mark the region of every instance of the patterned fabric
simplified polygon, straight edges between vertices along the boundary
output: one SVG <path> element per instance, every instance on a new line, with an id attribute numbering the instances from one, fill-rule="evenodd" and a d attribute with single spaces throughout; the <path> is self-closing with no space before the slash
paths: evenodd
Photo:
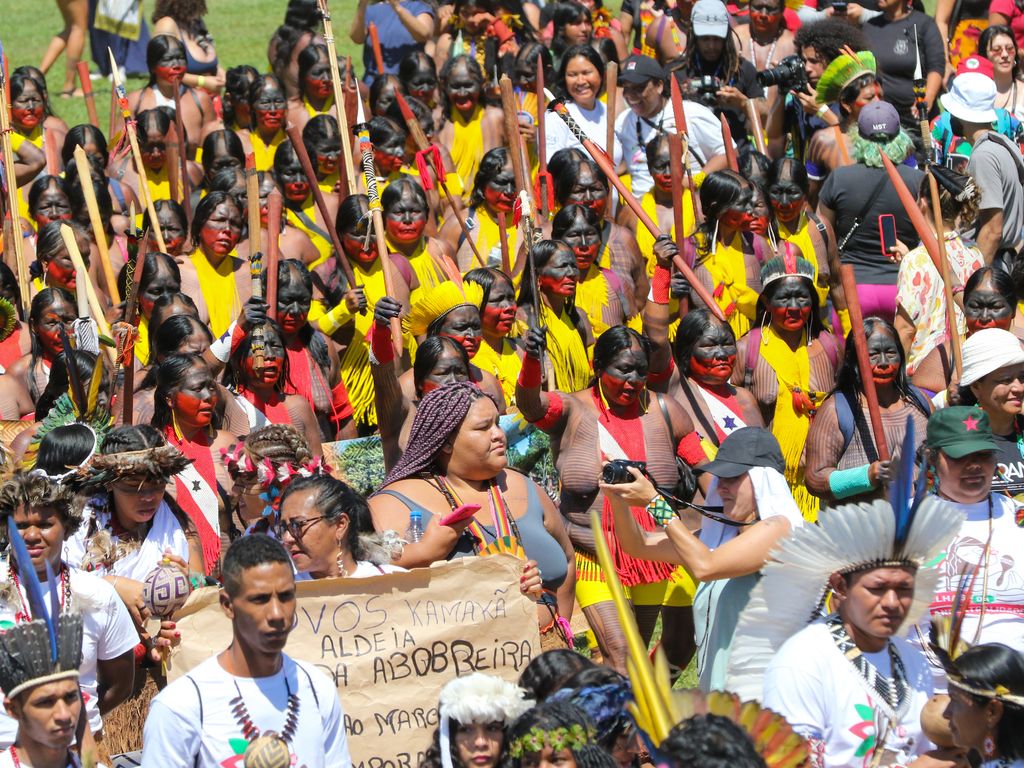
<path id="1" fill-rule="evenodd" d="M 838 649 L 854 666 L 869 688 L 879 696 L 875 705 L 884 710 L 887 716 L 893 719 L 897 719 L 906 702 L 909 689 L 905 668 L 901 659 L 892 644 L 888 645 L 892 666 L 893 680 L 881 674 L 864 656 L 848 634 L 841 619 L 838 614 L 831 614 L 825 622 Z"/>

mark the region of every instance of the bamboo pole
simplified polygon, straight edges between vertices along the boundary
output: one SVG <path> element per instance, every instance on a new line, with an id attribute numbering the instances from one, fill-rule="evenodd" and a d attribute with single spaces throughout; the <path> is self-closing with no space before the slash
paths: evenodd
<path id="1" fill-rule="evenodd" d="M 324 25 L 324 37 L 328 52 L 334 99 L 342 148 L 341 166 L 338 176 L 343 179 L 346 186 L 342 191 L 342 198 L 357 191 L 351 141 L 352 134 L 349 125 L 344 92 L 341 85 L 339 73 L 339 66 L 332 23 L 327 0 L 316 0 Z M 347 72 L 351 72 L 351 63 L 348 63 Z"/>
<path id="2" fill-rule="evenodd" d="M 23 249 L 19 214 L 18 195 L 19 188 L 16 177 L 14 155 L 11 138 L 10 107 L 8 94 L 6 66 L 0 61 L 0 137 L 6 181 L 7 203 L 7 215 L 11 221 L 10 237 L 5 239 L 5 252 L 9 247 L 13 250 L 24 319 L 28 319 L 30 308 L 30 298 L 28 268 Z"/>
<path id="3" fill-rule="evenodd" d="M 120 303 L 121 299 L 112 267 L 106 233 L 95 192 L 89 164 L 83 147 L 80 145 L 75 148 L 73 155 L 85 199 L 90 222 L 99 253 L 101 270 L 107 287 L 108 296 L 115 305 Z M 134 227 L 135 223 L 131 221 L 130 226 Z"/>

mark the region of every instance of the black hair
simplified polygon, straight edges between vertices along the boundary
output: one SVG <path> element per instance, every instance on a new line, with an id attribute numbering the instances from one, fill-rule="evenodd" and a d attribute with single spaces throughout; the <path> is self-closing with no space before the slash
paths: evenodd
<path id="1" fill-rule="evenodd" d="M 853 104 L 858 98 L 862 89 L 874 83 L 879 82 L 877 76 L 873 73 L 868 72 L 856 78 L 845 86 L 844 86 L 840 92 L 838 100 L 839 105 L 844 114 L 849 114 L 851 111 L 848 106 Z"/>
<path id="2" fill-rule="evenodd" d="M 153 202 L 154 209 L 158 216 L 166 208 L 173 216 L 177 218 L 183 232 L 188 235 L 187 219 L 184 209 L 180 203 L 171 199 L 160 199 Z M 152 228 L 153 224 L 150 218 L 148 209 L 143 212 L 142 229 Z"/>
<path id="3" fill-rule="evenodd" d="M 264 91 L 274 87 L 284 95 L 284 90 L 283 85 L 276 75 L 269 73 L 262 73 L 257 79 L 250 83 L 248 93 L 251 110 L 255 113 L 255 105 L 261 95 Z M 255 117 L 253 117 L 252 124 L 252 128 L 255 129 Z"/>
<path id="4" fill-rule="evenodd" d="M 302 140 L 308 154 L 315 158 L 317 151 L 325 146 L 330 141 L 336 141 L 340 147 L 340 132 L 336 118 L 329 114 L 317 114 L 307 122 L 302 131 Z"/>
<path id="5" fill-rule="evenodd" d="M 140 142 L 145 142 L 150 136 L 149 129 L 152 123 L 156 129 L 159 134 L 166 135 L 175 119 L 174 110 L 166 106 L 160 106 L 140 112 L 136 115 L 137 130 Z"/>
<path id="6" fill-rule="evenodd" d="M 802 54 L 803 48 L 812 48 L 820 58 L 825 67 L 841 54 L 846 47 L 854 51 L 868 50 L 868 43 L 861 29 L 840 18 L 829 18 L 801 26 L 795 36 L 795 47 L 798 54 Z"/>
<path id="7" fill-rule="evenodd" d="M 588 43 L 575 44 L 567 48 L 561 56 L 559 68 L 554 83 L 554 91 L 560 98 L 565 99 L 571 98 L 565 86 L 565 78 L 569 62 L 574 58 L 581 57 L 589 61 L 599 74 L 600 82 L 598 93 L 605 89 L 605 63 L 598 52 Z"/>
<path id="8" fill-rule="evenodd" d="M 307 322 L 299 332 L 298 337 L 301 341 L 303 346 L 308 349 L 314 361 L 321 369 L 325 376 L 329 373 L 331 365 L 330 361 L 328 343 L 324 334 L 312 323 Z M 300 284 L 309 295 L 311 300 L 313 296 L 313 276 L 301 261 L 297 259 L 281 259 L 278 265 L 278 285 L 291 284 L 292 278 L 298 278 Z M 264 291 L 266 288 L 266 272 L 264 271 L 263 279 Z M 283 376 L 281 380 L 286 380 L 287 376 Z M 282 334 L 282 342 L 285 340 Z"/>
<path id="9" fill-rule="evenodd" d="M 142 273 L 139 279 L 138 294 L 142 293 L 159 273 L 162 268 L 170 272 L 178 286 L 180 292 L 181 278 L 180 268 L 174 258 L 167 254 L 156 251 L 147 251 L 142 267 Z M 127 295 L 127 280 L 128 264 L 125 264 L 118 274 L 117 280 L 118 290 L 122 296 Z"/>
<path id="10" fill-rule="evenodd" d="M 765 155 L 752 149 L 746 149 L 738 156 L 738 165 L 740 174 L 749 181 L 765 186 L 771 176 L 772 161 Z"/>
<path id="11" fill-rule="evenodd" d="M 374 80 L 370 87 L 369 94 L 369 101 L 373 115 L 377 115 L 377 105 L 387 87 L 392 87 L 399 92 L 403 92 L 403 87 L 401 82 L 394 74 L 379 74 Z"/>
<path id="12" fill-rule="evenodd" d="M 0 296 L 7 295 L 15 307 L 18 319 L 25 320 L 24 311 L 22 305 L 20 287 L 12 269 L 5 263 L 0 260 Z"/>
<path id="13" fill-rule="evenodd" d="M 168 400 L 173 390 L 180 385 L 185 376 L 194 366 L 199 365 L 208 369 L 208 365 L 201 355 L 195 354 L 171 354 L 156 366 L 156 375 L 153 416 L 151 421 L 152 425 L 160 429 L 164 429 L 172 423 L 172 410 Z M 213 426 L 219 429 L 218 416 L 214 412 Z"/>
<path id="14" fill-rule="evenodd" d="M 526 691 L 528 698 L 532 698 L 539 703 L 564 686 L 566 682 L 581 671 L 596 666 L 592 661 L 570 649 L 560 648 L 547 651 L 533 658 L 522 671 L 517 684 Z"/>
<path id="15" fill-rule="evenodd" d="M 574 188 L 578 182 L 582 167 L 587 166 L 593 174 L 603 185 L 607 192 L 610 188 L 607 177 L 597 164 L 592 159 L 577 148 L 569 148 L 559 150 L 553 154 L 548 163 L 548 169 L 554 181 L 553 195 L 558 205 L 565 205 Z"/>
<path id="16" fill-rule="evenodd" d="M 429 70 L 433 75 L 436 87 L 438 80 L 436 65 L 434 59 L 421 50 L 414 50 L 405 56 L 399 64 L 397 75 L 400 82 L 405 83 L 409 82 L 413 76 L 420 72 Z"/>
<path id="17" fill-rule="evenodd" d="M 38 70 L 34 67 L 24 65 L 12 70 L 9 80 L 11 104 L 22 94 L 26 83 L 31 83 L 35 85 L 40 94 L 45 117 L 52 116 L 53 114 L 44 77 L 37 74 Z"/>
<path id="18" fill-rule="evenodd" d="M 201 231 L 218 206 L 223 203 L 228 202 L 242 212 L 237 200 L 228 192 L 217 190 L 209 193 L 200 201 L 194 212 L 190 233 L 194 243 L 200 243 Z"/>
<path id="19" fill-rule="evenodd" d="M 906 373 L 906 356 L 898 334 L 893 325 L 883 318 L 872 316 L 864 319 L 863 328 L 865 340 L 869 339 L 874 333 L 880 331 L 888 334 L 893 339 L 898 350 L 899 362 L 894 385 L 898 393 L 903 400 L 923 413 L 926 418 L 930 416 L 930 412 L 924 408 L 912 393 L 910 381 Z M 852 406 L 856 407 L 860 401 L 859 394 L 863 389 L 854 340 L 854 333 L 847 336 L 843 359 L 836 376 L 836 383 L 833 393 L 842 392 Z"/>
<path id="20" fill-rule="evenodd" d="M 171 355 L 176 354 L 181 345 L 199 329 L 207 336 L 208 343 L 212 343 L 214 339 L 208 325 L 202 322 L 197 318 L 188 314 L 176 314 L 165 319 L 154 332 L 150 334 L 151 344 L 151 360 L 154 364 L 161 359 Z"/>
<path id="21" fill-rule="evenodd" d="M 419 99 L 413 96 L 403 96 L 405 101 L 424 134 L 429 137 L 436 132 L 433 110 Z M 406 119 L 402 112 L 401 106 L 397 99 L 387 109 L 385 116 L 400 125 L 405 124 Z"/>
<path id="22" fill-rule="evenodd" d="M 39 200 L 43 193 L 52 185 L 56 186 L 58 190 L 64 195 L 68 202 L 70 209 L 70 198 L 65 180 L 60 176 L 48 174 L 42 174 L 34 180 L 29 190 L 28 197 L 28 208 L 31 215 L 35 215 Z"/>
<path id="23" fill-rule="evenodd" d="M 45 312 L 57 301 L 61 301 L 72 306 L 76 306 L 75 298 L 67 290 L 57 287 L 45 287 L 33 298 L 30 305 L 29 320 L 30 330 L 33 325 L 42 321 Z M 29 370 L 34 372 L 37 362 L 44 352 L 36 333 L 32 332 L 30 336 L 30 363 Z M 37 387 L 35 376 L 29 376 L 29 392 L 33 401 L 37 401 L 43 391 Z M 37 404 L 36 417 L 43 418 L 39 413 Z M 50 379 L 54 374 L 51 369 Z"/>
<path id="24" fill-rule="evenodd" d="M 537 277 L 533 272 L 535 266 L 538 271 L 551 260 L 559 249 L 563 248 L 571 250 L 567 244 L 560 240 L 546 239 L 539 242 L 531 248 L 533 258 L 527 258 L 522 277 L 517 302 L 520 307 L 527 307 L 532 309 L 535 296 L 540 300 L 536 293 L 539 290 L 536 285 Z M 575 294 L 571 297 L 566 297 L 565 306 L 565 311 L 574 325 L 579 328 L 582 320 L 575 305 Z M 539 322 L 539 318 L 532 318 L 532 322 Z"/>
<path id="25" fill-rule="evenodd" d="M 704 180 L 699 191 L 700 201 L 705 220 L 699 229 L 704 236 L 698 240 L 700 254 L 707 258 L 714 245 L 712 239 L 717 222 L 721 214 L 735 204 L 748 186 L 747 180 L 737 172 L 730 170 L 721 170 L 709 174 Z"/>
<path id="26" fill-rule="evenodd" d="M 245 155 L 242 143 L 237 134 L 231 130 L 223 129 L 210 132 L 202 142 L 202 151 L 204 175 L 209 179 L 213 172 L 213 162 L 218 155 L 218 146 L 222 146 L 228 155 L 236 160 L 240 168 L 245 166 Z"/>
<path id="27" fill-rule="evenodd" d="M 615 42 L 609 37 L 601 37 L 594 35 L 587 44 L 596 51 L 599 55 L 605 68 L 609 62 L 614 62 L 618 64 L 620 60 Z"/>
<path id="28" fill-rule="evenodd" d="M 304 81 L 309 72 L 315 65 L 321 61 L 329 61 L 329 54 L 326 45 L 322 43 L 313 43 L 304 47 L 297 57 L 298 77 L 300 92 L 304 92 Z"/>
<path id="29" fill-rule="evenodd" d="M 595 374 L 606 369 L 620 352 L 630 349 L 634 343 L 638 343 L 645 355 L 649 360 L 652 349 L 650 341 L 646 336 L 635 330 L 624 325 L 616 325 L 605 330 L 597 339 L 593 348 L 593 367 Z"/>
<path id="30" fill-rule="evenodd" d="M 149 424 L 139 424 L 137 425 L 122 425 L 114 428 L 106 436 L 99 450 L 100 454 L 106 455 L 150 449 L 164 445 L 166 441 L 162 434 Z"/>
<path id="31" fill-rule="evenodd" d="M 224 557 L 221 568 L 222 586 L 229 596 L 236 597 L 241 589 L 245 571 L 262 565 L 279 563 L 287 566 L 289 573 L 293 573 L 291 559 L 284 547 L 279 541 L 265 534 L 253 533 L 236 539 L 229 547 Z"/>
<path id="32" fill-rule="evenodd" d="M 401 135 L 403 147 L 407 139 L 407 132 L 400 123 L 383 116 L 374 116 L 369 122 L 369 137 L 372 145 L 376 146 L 380 146 L 385 142 Z"/>
<path id="33" fill-rule="evenodd" d="M 494 284 L 500 280 L 504 281 L 513 288 L 513 297 L 515 293 L 514 288 L 514 283 L 509 275 L 497 268 L 491 267 L 479 267 L 468 272 L 463 276 L 464 280 L 477 284 L 483 289 L 480 307 L 481 314 L 489 301 L 491 290 Z"/>
<path id="34" fill-rule="evenodd" d="M 577 2 L 558 2 L 551 13 L 552 28 L 551 51 L 559 61 L 564 61 L 568 52 L 566 42 L 563 36 L 564 27 L 569 24 L 578 24 L 585 20 L 592 20 L 592 14 L 587 7 Z"/>
<path id="35" fill-rule="evenodd" d="M 46 385 L 36 399 L 35 417 L 40 421 L 47 416 L 60 396 L 68 392 L 70 386 L 68 372 L 68 366 L 69 362 L 74 365 L 78 379 L 83 382 L 88 382 L 92 377 L 97 361 L 96 354 L 83 350 L 67 349 L 52 362 L 49 378 Z"/>
<path id="36" fill-rule="evenodd" d="M 587 224 L 593 228 L 600 234 L 601 230 L 601 221 L 595 211 L 588 206 L 576 203 L 571 203 L 562 207 L 555 215 L 552 221 L 551 232 L 551 238 L 559 241 L 572 225 L 578 216 L 582 216 Z"/>
<path id="37" fill-rule="evenodd" d="M 355 230 L 365 217 L 369 207 L 369 201 L 367 196 L 362 194 L 351 194 L 340 203 L 336 216 L 336 230 L 340 237 L 343 233 Z"/>
<path id="38" fill-rule="evenodd" d="M 240 391 L 245 385 L 243 381 L 244 362 L 251 352 L 253 345 L 254 329 L 250 329 L 234 347 L 224 372 L 222 382 L 233 386 L 236 391 Z M 286 388 L 290 381 L 288 359 L 286 352 L 281 362 L 278 379 L 273 388 L 279 395 L 283 395 Z M 261 326 L 265 339 L 270 336 L 276 337 L 280 343 L 283 349 L 285 345 L 284 334 L 277 322 L 267 319 Z"/>
<path id="39" fill-rule="evenodd" d="M 317 511 L 327 521 L 333 523 L 338 521 L 342 515 L 348 515 L 349 523 L 345 544 L 355 561 L 366 560 L 367 556 L 360 540 L 360 534 L 373 533 L 374 529 L 370 511 L 365 498 L 345 483 L 327 474 L 319 474 L 306 477 L 298 477 L 289 484 L 281 496 L 278 509 L 282 509 L 289 497 L 304 491 L 313 493 Z"/>
<path id="40" fill-rule="evenodd" d="M 177 46 L 182 50 L 183 58 L 185 55 L 185 47 L 183 42 L 177 38 L 166 34 L 162 34 L 151 37 L 146 49 L 146 61 L 150 76 L 147 85 L 152 87 L 156 81 L 154 69 L 157 64 L 172 47 Z"/>
<path id="41" fill-rule="evenodd" d="M 244 169 L 233 167 L 226 167 L 216 171 L 209 180 L 207 192 L 221 191 L 230 193 L 235 200 L 241 205 L 243 200 L 238 199 L 240 195 L 236 188 L 241 180 L 243 189 L 245 186 L 245 173 Z"/>
<path id="42" fill-rule="evenodd" d="M 768 180 L 768 187 L 782 180 L 783 176 L 788 174 L 789 180 L 798 186 L 806 196 L 808 189 L 808 179 L 805 164 L 791 157 L 781 157 L 772 162 Z"/>
<path id="43" fill-rule="evenodd" d="M 94 169 L 93 163 L 90 162 L 91 173 L 89 179 L 85 180 L 78 178 L 77 173 L 67 173 L 67 190 L 74 220 L 83 226 L 91 236 L 92 232 L 89 222 L 88 206 L 82 184 L 87 183 L 92 185 L 96 202 L 104 229 L 108 234 L 111 229 L 110 220 L 114 213 L 112 201 L 108 188 L 108 178 L 103 175 L 101 170 Z M 88 254 L 83 251 L 83 258 L 88 265 Z"/>
<path id="44" fill-rule="evenodd" d="M 442 355 L 446 351 L 455 351 L 460 357 L 465 369 L 467 381 L 470 377 L 470 362 L 465 348 L 455 340 L 447 336 L 429 335 L 424 340 L 417 348 L 413 368 L 414 388 L 418 397 L 422 395 L 422 387 Z"/>
<path id="45" fill-rule="evenodd" d="M 236 118 L 237 104 L 242 103 L 249 105 L 249 90 L 252 84 L 261 76 L 256 68 L 250 65 L 243 64 L 226 69 L 224 92 L 222 100 L 224 125 L 228 128 L 236 124 Z M 239 126 L 241 128 L 247 128 L 251 125 Z"/>
<path id="46" fill-rule="evenodd" d="M 658 748 L 659 753 L 668 758 L 673 768 L 766 768 L 766 764 L 746 731 L 726 717 L 712 714 L 694 716 L 674 726 L 667 737 Z"/>
<path id="47" fill-rule="evenodd" d="M 109 161 L 109 157 L 106 138 L 100 129 L 88 123 L 84 123 L 71 127 L 65 136 L 61 151 L 62 163 L 69 167 L 73 165 L 74 151 L 76 147 L 88 144 L 95 144 L 103 159 L 102 164 L 105 168 Z"/>
<path id="48" fill-rule="evenodd" d="M 1018 290 L 1011 276 L 1003 269 L 991 266 L 982 266 L 969 277 L 964 286 L 964 303 L 977 290 L 985 279 L 989 278 L 995 291 L 1004 299 L 1011 308 L 1016 308 L 1018 301 Z"/>
<path id="49" fill-rule="evenodd" d="M 1016 696 L 1024 695 L 1024 656 L 1015 649 L 1000 643 L 987 643 L 971 647 L 956 658 L 956 667 L 967 683 L 973 687 L 985 690 L 1001 686 Z M 1004 701 L 1003 714 L 996 726 L 995 741 L 1000 758 L 1011 762 L 1024 757 L 1024 707 Z M 968 693 L 980 705 L 988 704 L 991 698 Z"/>
<path id="50" fill-rule="evenodd" d="M 271 38 L 271 44 L 274 48 L 274 54 L 270 64 L 276 73 L 287 69 L 290 63 L 292 54 L 297 43 L 305 34 L 317 32 L 321 21 L 321 17 L 316 0 L 289 0 L 284 19 L 283 24 L 276 29 Z M 276 46 L 272 45 L 276 40 Z"/>
<path id="51" fill-rule="evenodd" d="M 480 92 L 479 103 L 485 103 L 485 90 L 486 77 L 483 69 L 476 59 L 465 54 L 460 54 L 449 59 L 442 68 L 439 74 L 440 87 L 439 94 L 443 114 L 447 117 L 450 113 L 451 107 L 447 92 L 447 83 L 453 70 L 458 66 L 464 65 L 468 73 L 480 84 Z M 488 59 L 492 58 L 492 53 L 488 52 Z"/>
<path id="52" fill-rule="evenodd" d="M 690 374 L 690 361 L 697 343 L 710 328 L 716 325 L 725 329 L 736 344 L 735 334 L 730 325 L 719 320 L 706 308 L 694 308 L 683 317 L 678 326 L 672 350 L 675 362 L 681 373 Z"/>
<path id="53" fill-rule="evenodd" d="M 400 202 L 403 192 L 408 191 L 413 195 L 420 207 L 425 213 L 429 212 L 426 194 L 421 185 L 411 177 L 405 175 L 390 183 L 385 189 L 381 196 L 382 207 L 386 216 L 389 210 Z"/>
<path id="54" fill-rule="evenodd" d="M 1008 36 L 1013 43 L 1015 54 L 1015 63 L 1019 56 L 1019 48 L 1015 34 L 1009 26 L 1005 25 L 990 25 L 983 30 L 980 35 L 978 40 L 977 49 L 978 54 L 984 58 L 988 58 L 988 48 L 993 38 L 997 36 Z"/>
<path id="55" fill-rule="evenodd" d="M 56 427 L 47 433 L 40 442 L 34 465 L 34 469 L 39 469 L 51 476 L 62 475 L 83 465 L 96 449 L 96 433 L 87 425 L 76 422 Z"/>
<path id="56" fill-rule="evenodd" d="M 610 768 L 616 764 L 606 750 L 598 746 L 593 736 L 593 725 L 585 711 L 569 702 L 547 700 L 524 713 L 509 726 L 507 731 L 506 744 L 510 744 L 527 735 L 532 729 L 537 728 L 543 731 L 551 731 L 558 728 L 569 729 L 580 725 L 587 734 L 588 744 L 568 746 L 577 768 Z M 521 768 L 523 757 L 514 758 L 510 756 L 506 764 L 510 768 Z"/>
<path id="57" fill-rule="evenodd" d="M 548 47 L 537 41 L 531 41 L 521 46 L 514 60 L 514 72 L 521 68 L 533 73 L 532 83 L 536 83 L 536 64 L 537 56 L 540 55 L 544 69 L 545 83 L 554 82 L 553 59 L 551 51 Z"/>
<path id="58" fill-rule="evenodd" d="M 484 200 L 483 188 L 499 175 L 505 166 L 511 162 L 511 155 L 508 147 L 500 146 L 493 148 L 486 152 L 480 162 L 473 184 L 473 189 L 470 201 L 470 206 L 475 207 L 483 204 Z"/>

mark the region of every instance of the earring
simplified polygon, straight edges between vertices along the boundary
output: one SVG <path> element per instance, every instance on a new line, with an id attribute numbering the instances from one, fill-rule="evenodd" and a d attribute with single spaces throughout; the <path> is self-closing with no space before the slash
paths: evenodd
<path id="1" fill-rule="evenodd" d="M 982 745 L 983 749 L 983 755 L 987 760 L 995 755 L 995 745 L 991 735 L 986 735 Z"/>
<path id="2" fill-rule="evenodd" d="M 768 342 L 766 335 L 766 331 L 769 326 L 769 313 L 766 311 L 762 319 L 761 328 L 761 342 L 762 346 L 767 346 Z"/>
<path id="3" fill-rule="evenodd" d="M 339 550 L 336 560 L 338 567 L 340 578 L 345 576 L 344 560 L 342 552 Z M 340 543 L 339 546 L 340 549 Z"/>

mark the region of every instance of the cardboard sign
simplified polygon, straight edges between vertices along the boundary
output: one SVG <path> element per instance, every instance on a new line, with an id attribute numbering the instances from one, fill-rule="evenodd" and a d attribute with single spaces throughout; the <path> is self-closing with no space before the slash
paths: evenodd
<path id="1" fill-rule="evenodd" d="M 514 681 L 540 649 L 535 604 L 518 591 L 523 562 L 509 555 L 461 558 L 432 567 L 362 579 L 336 579 L 297 583 L 297 624 L 285 651 L 294 658 L 313 663 L 336 682 L 345 715 L 345 724 L 354 768 L 417 768 L 438 724 L 438 697 L 445 682 L 476 670 Z M 231 643 L 231 625 L 219 606 L 217 588 L 198 589 L 176 618 L 183 642 L 172 656 L 167 676 L 173 681 Z"/>

